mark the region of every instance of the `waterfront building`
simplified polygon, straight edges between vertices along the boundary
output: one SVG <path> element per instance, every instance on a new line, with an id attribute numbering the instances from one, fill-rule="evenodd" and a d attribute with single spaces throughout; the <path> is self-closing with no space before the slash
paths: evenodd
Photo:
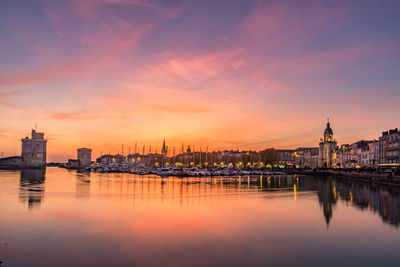
<path id="1" fill-rule="evenodd" d="M 381 137 L 379 137 L 379 145 L 380 163 L 383 164 L 387 164 L 400 163 L 400 133 L 397 127 L 396 129 L 391 129 L 387 131 L 383 132 Z"/>
<path id="2" fill-rule="evenodd" d="M 343 168 L 348 168 L 371 167 L 376 166 L 379 162 L 379 141 L 375 140 L 361 140 L 350 145 L 346 144 L 335 150 L 334 155 L 334 161 L 338 167 Z"/>
<path id="3" fill-rule="evenodd" d="M 166 156 L 162 155 L 164 154 L 154 153 L 149 153 L 149 154 L 142 156 L 141 163 L 146 166 L 155 166 L 159 167 L 164 166 Z"/>
<path id="4" fill-rule="evenodd" d="M 356 142 L 351 145 L 353 153 L 352 152 L 352 157 L 351 161 L 355 164 L 355 167 L 367 166 L 368 164 L 367 156 L 369 153 L 369 143 L 373 142 L 372 141 L 368 141 L 362 140 L 357 142 Z"/>
<path id="5" fill-rule="evenodd" d="M 290 166 L 295 164 L 295 158 L 294 154 L 295 150 L 285 149 L 287 150 L 280 149 L 282 150 L 277 150 L 278 154 L 278 163 L 281 165 L 285 165 L 285 166 L 289 165 Z"/>
<path id="6" fill-rule="evenodd" d="M 378 165 L 380 161 L 380 157 L 379 148 L 380 144 L 379 140 L 373 140 L 369 145 L 369 153 L 368 158 L 369 164 L 367 165 L 371 166 L 375 166 Z"/>
<path id="7" fill-rule="evenodd" d="M 66 168 L 69 169 L 79 169 L 79 161 L 76 159 L 68 159 L 67 163 L 66 164 Z"/>
<path id="8" fill-rule="evenodd" d="M 294 153 L 294 158 L 296 167 L 301 168 L 317 168 L 318 166 L 319 152 L 319 148 L 317 147 L 315 148 L 297 148 Z"/>
<path id="9" fill-rule="evenodd" d="M 106 154 L 108 155 L 103 155 L 96 159 L 96 161 L 98 164 L 102 164 L 107 165 L 113 163 L 125 163 L 127 158 L 122 155 L 116 154 L 118 155 L 112 155 Z"/>
<path id="10" fill-rule="evenodd" d="M 260 154 L 261 162 L 265 163 L 265 165 L 270 166 L 278 161 L 278 153 L 275 149 L 271 148 L 270 148 L 257 152 Z"/>
<path id="11" fill-rule="evenodd" d="M 91 158 L 91 154 L 92 150 L 88 148 L 78 148 L 77 151 L 77 159 L 69 159 L 66 165 L 66 168 L 69 169 L 82 169 L 91 165 L 92 163 Z M 105 159 L 106 158 L 102 159 L 105 160 Z"/>
<path id="12" fill-rule="evenodd" d="M 12 157 L 8 157 L 0 158 L 0 169 L 16 169 L 23 168 L 23 161 L 21 156 L 10 156 Z"/>
<path id="13" fill-rule="evenodd" d="M 333 162 L 334 165 L 340 168 L 347 168 L 351 167 L 351 163 L 352 153 L 351 145 L 347 144 L 343 144 L 345 145 L 342 145 L 334 151 Z"/>
<path id="14" fill-rule="evenodd" d="M 337 142 L 334 140 L 333 135 L 333 130 L 331 129 L 329 120 L 328 120 L 326 129 L 325 129 L 323 138 L 321 138 L 319 146 L 319 162 L 318 167 L 321 168 L 332 168 L 333 166 L 333 160 L 334 152 L 337 148 Z"/>
<path id="15" fill-rule="evenodd" d="M 37 132 L 32 129 L 31 138 L 27 137 L 22 139 L 22 151 L 21 155 L 24 167 L 30 168 L 45 167 L 46 165 L 46 150 L 47 140 L 44 140 L 44 133 Z"/>
<path id="16" fill-rule="evenodd" d="M 129 154 L 127 157 L 127 162 L 130 163 L 136 163 L 141 161 L 141 155 L 139 153 L 135 153 L 133 154 Z"/>
<path id="17" fill-rule="evenodd" d="M 78 168 L 84 168 L 90 166 L 92 163 L 91 156 L 92 150 L 88 148 L 78 148 L 77 151 L 77 157 L 79 164 L 78 163 Z"/>
<path id="18" fill-rule="evenodd" d="M 15 156 L 3 158 L 0 158 L 0 168 L 12 168 L 16 169 L 25 168 L 46 168 L 47 140 L 44 140 L 44 133 L 37 132 L 32 129 L 31 138 L 27 137 L 21 139 L 22 145 L 21 156 Z"/>
<path id="19" fill-rule="evenodd" d="M 359 162 L 357 162 L 360 167 L 371 167 L 376 166 L 379 162 L 379 141 L 375 140 L 371 140 L 369 141 L 365 141 L 361 143 L 361 148 L 357 149 L 357 153 L 360 153 L 360 158 Z"/>

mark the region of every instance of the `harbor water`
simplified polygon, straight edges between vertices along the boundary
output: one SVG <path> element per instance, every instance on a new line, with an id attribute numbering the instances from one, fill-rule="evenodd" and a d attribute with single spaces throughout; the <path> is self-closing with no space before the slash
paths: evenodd
<path id="1" fill-rule="evenodd" d="M 178 178 L 174 177 L 162 178 L 157 176 L 122 173 L 82 173 L 75 171 L 51 167 L 43 170 L 0 171 L 0 259 L 4 266 L 400 266 L 400 188 L 329 177 L 286 175 L 264 176 Z"/>

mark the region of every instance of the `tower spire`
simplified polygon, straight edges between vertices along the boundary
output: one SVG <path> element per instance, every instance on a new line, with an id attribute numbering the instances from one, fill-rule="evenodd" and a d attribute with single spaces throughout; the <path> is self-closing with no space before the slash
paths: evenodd
<path id="1" fill-rule="evenodd" d="M 167 150 L 165 140 L 165 139 L 164 137 L 163 143 L 162 150 L 161 154 L 166 157 L 167 155 Z"/>

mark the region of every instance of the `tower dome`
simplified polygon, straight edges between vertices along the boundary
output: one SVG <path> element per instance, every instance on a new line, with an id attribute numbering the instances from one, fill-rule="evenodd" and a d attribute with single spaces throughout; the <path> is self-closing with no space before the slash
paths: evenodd
<path id="1" fill-rule="evenodd" d="M 330 134 L 333 135 L 333 132 L 330 126 L 330 122 L 328 120 L 327 126 L 324 132 L 325 136 L 326 134 Z"/>
<path id="2" fill-rule="evenodd" d="M 333 141 L 333 130 L 331 129 L 329 120 L 328 118 L 327 126 L 324 132 L 324 141 Z"/>

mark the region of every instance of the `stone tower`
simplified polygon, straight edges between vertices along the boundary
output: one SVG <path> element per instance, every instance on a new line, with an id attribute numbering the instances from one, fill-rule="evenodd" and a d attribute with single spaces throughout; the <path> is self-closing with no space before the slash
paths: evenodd
<path id="1" fill-rule="evenodd" d="M 32 129 L 31 138 L 26 137 L 22 139 L 22 151 L 21 155 L 23 163 L 23 167 L 28 168 L 42 168 L 46 167 L 46 150 L 47 140 L 44 140 L 44 133 L 40 133 Z"/>
<path id="2" fill-rule="evenodd" d="M 328 118 L 327 126 L 324 132 L 324 137 L 320 139 L 319 148 L 319 160 L 318 167 L 321 168 L 332 168 L 333 151 L 335 150 L 337 146 L 337 142 L 333 139 L 333 132 L 330 126 L 330 123 Z"/>
<path id="3" fill-rule="evenodd" d="M 92 163 L 91 156 L 92 150 L 88 148 L 78 148 L 77 150 L 78 168 L 84 168 L 90 166 Z"/>

